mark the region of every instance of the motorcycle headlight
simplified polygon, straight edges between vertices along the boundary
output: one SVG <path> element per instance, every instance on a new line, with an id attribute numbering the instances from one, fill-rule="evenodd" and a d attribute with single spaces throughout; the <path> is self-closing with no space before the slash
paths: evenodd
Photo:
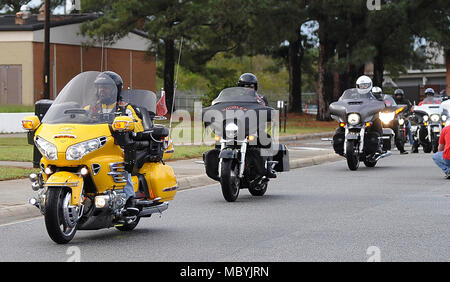
<path id="1" fill-rule="evenodd" d="M 401 118 L 399 120 L 399 125 L 404 125 L 404 120 L 405 119 Z"/>
<path id="2" fill-rule="evenodd" d="M 440 120 L 440 115 L 436 114 L 434 114 L 430 116 L 430 120 L 433 122 L 439 122 Z"/>
<path id="3" fill-rule="evenodd" d="M 441 115 L 442 121 L 446 121 L 447 120 L 447 116 L 446 115 L 442 115 L 442 117 Z"/>
<path id="4" fill-rule="evenodd" d="M 105 139 L 102 140 L 101 138 L 98 138 L 94 139 L 79 143 L 71 146 L 67 149 L 66 154 L 66 160 L 79 160 L 87 154 L 96 150 L 103 146 L 105 142 L 101 142 Z"/>
<path id="5" fill-rule="evenodd" d="M 225 126 L 226 135 L 228 138 L 232 138 L 236 137 L 238 130 L 238 126 L 234 123 L 230 123 Z"/>
<path id="6" fill-rule="evenodd" d="M 355 113 L 351 113 L 353 114 L 349 114 L 348 117 L 347 122 L 348 120 L 348 124 L 352 125 L 356 125 L 360 123 L 361 119 L 360 120 L 360 115 Z"/>
<path id="7" fill-rule="evenodd" d="M 393 120 L 395 116 L 395 112 L 380 112 L 379 115 L 380 120 L 385 124 L 387 124 Z"/>
<path id="8" fill-rule="evenodd" d="M 424 114 L 423 119 L 425 122 L 429 120 L 429 118 L 426 114 L 425 116 Z"/>
<path id="9" fill-rule="evenodd" d="M 58 159 L 57 154 L 57 149 L 55 145 L 38 136 L 35 141 L 36 146 L 43 156 L 50 160 L 56 160 Z"/>

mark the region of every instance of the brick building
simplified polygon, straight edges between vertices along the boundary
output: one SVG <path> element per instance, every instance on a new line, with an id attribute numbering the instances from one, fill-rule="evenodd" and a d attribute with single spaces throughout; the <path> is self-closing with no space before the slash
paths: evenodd
<path id="1" fill-rule="evenodd" d="M 155 56 L 147 52 L 149 41 L 140 31 L 131 32 L 124 38 L 109 46 L 98 44 L 88 46 L 89 39 L 80 35 L 80 25 L 85 21 L 95 19 L 94 15 L 52 15 L 51 19 L 50 40 L 50 96 L 52 100 L 68 81 L 81 72 L 88 71 L 102 71 L 109 70 L 114 71 L 122 76 L 125 88 L 156 90 L 156 65 Z M 44 24 L 42 15 L 25 15 L 19 14 L 15 16 L 8 15 L 0 16 L 0 104 L 17 104 L 32 105 L 36 101 L 42 98 L 43 92 L 44 44 Z"/>

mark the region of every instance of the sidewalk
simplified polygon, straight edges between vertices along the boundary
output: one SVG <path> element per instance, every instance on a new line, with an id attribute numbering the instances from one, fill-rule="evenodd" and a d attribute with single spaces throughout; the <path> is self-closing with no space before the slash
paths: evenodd
<path id="1" fill-rule="evenodd" d="M 0 181 L 0 224 L 21 220 L 41 215 L 38 209 L 28 204 L 28 199 L 35 196 L 36 192 L 32 191 L 29 179 L 17 179 L 19 180 Z M 180 190 L 184 190 L 196 187 L 212 184 L 219 183 L 207 177 L 205 172 L 204 165 L 195 162 L 202 159 L 190 159 L 188 160 L 170 161 L 166 163 L 174 168 Z M 342 158 L 334 153 L 330 146 L 330 149 L 318 150 L 303 150 L 289 149 L 291 169 L 317 165 L 325 162 L 341 160 Z M 285 137 L 279 141 L 285 142 L 330 136 L 330 132 L 321 134 L 307 135 Z M 0 165 L 26 167 L 32 167 L 31 163 L 23 162 L 9 162 L 1 161 Z M 279 176 L 284 177 L 281 173 Z"/>

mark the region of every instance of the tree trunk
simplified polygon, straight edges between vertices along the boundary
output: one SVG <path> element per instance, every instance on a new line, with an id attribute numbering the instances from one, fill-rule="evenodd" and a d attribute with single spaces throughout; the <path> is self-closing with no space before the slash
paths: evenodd
<path id="1" fill-rule="evenodd" d="M 374 59 L 374 67 L 373 86 L 383 87 L 382 86 L 383 81 L 384 65 L 384 61 L 383 54 L 381 48 L 378 48 L 377 46 L 378 52 Z"/>
<path id="2" fill-rule="evenodd" d="M 289 76 L 289 101 L 288 110 L 289 112 L 302 113 L 302 88 L 301 90 L 302 82 L 302 77 L 301 64 L 303 57 L 304 51 L 300 38 L 293 42 L 290 42 L 289 47 L 288 54 Z"/>
<path id="3" fill-rule="evenodd" d="M 164 42 L 165 49 L 164 70 L 164 88 L 166 95 L 166 102 L 167 108 L 169 113 L 171 113 L 174 95 L 174 84 L 175 62 L 175 44 L 173 39 L 165 39 Z"/>
<path id="4" fill-rule="evenodd" d="M 323 34 L 324 33 L 319 32 L 320 39 L 319 52 L 319 61 L 318 72 L 319 76 L 318 81 L 318 89 L 317 93 L 318 101 L 318 105 L 317 120 L 322 121 L 326 121 L 331 120 L 331 116 L 329 110 L 329 104 L 333 101 L 334 83 L 333 72 L 327 69 L 327 64 L 334 54 L 335 44 L 327 39 Z"/>

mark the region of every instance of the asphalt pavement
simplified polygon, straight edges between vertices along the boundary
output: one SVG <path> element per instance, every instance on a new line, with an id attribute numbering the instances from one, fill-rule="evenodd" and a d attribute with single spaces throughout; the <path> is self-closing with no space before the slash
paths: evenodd
<path id="1" fill-rule="evenodd" d="M 68 245 L 56 245 L 47 235 L 42 217 L 0 225 L 0 261 L 70 261 L 75 253 L 80 261 L 252 261 L 404 261 L 450 261 L 450 197 L 449 180 L 444 179 L 443 173 L 434 164 L 429 153 L 399 155 L 398 151 L 394 151 L 391 157 L 380 160 L 375 168 L 367 168 L 362 165 L 358 171 L 349 171 L 344 160 L 296 169 L 283 173 L 270 182 L 266 195 L 259 197 L 251 196 L 247 190 L 242 190 L 237 202 L 229 203 L 223 199 L 218 183 L 180 191 L 164 215 L 142 220 L 133 232 L 123 233 L 113 228 L 95 231 L 78 231 L 73 241 Z M 321 152 L 310 148 L 322 148 L 317 140 L 299 142 L 291 147 L 310 147 L 299 152 Z"/>
<path id="2" fill-rule="evenodd" d="M 31 182 L 27 179 L 22 179 L 6 181 L 0 181 L 0 224 L 4 224 L 33 217 L 37 217 L 41 215 L 38 209 L 28 204 L 28 200 L 37 193 L 31 190 Z M 296 168 L 314 165 L 329 161 L 334 161 L 340 159 L 331 149 L 329 143 L 321 141 L 320 137 L 327 136 L 331 133 L 320 133 L 316 134 L 311 134 L 282 137 L 280 141 L 289 145 L 290 149 L 291 167 Z M 179 190 L 183 190 L 210 184 L 217 183 L 206 176 L 204 165 L 198 163 L 202 159 L 187 159 L 189 160 L 168 161 L 167 163 L 174 169 L 177 179 Z M 5 166 L 12 166 L 28 168 L 32 168 L 32 162 L 20 162 L 0 161 L 0 165 Z M 20 133 L 15 135 L 15 137 L 21 137 Z"/>

